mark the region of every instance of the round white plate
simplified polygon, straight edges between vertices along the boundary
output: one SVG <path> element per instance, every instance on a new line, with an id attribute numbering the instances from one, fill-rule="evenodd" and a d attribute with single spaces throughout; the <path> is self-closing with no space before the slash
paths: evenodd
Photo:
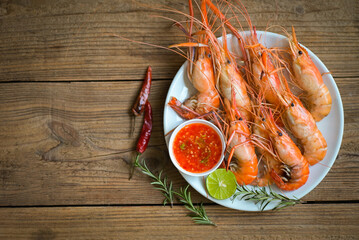
<path id="1" fill-rule="evenodd" d="M 330 74 L 325 74 L 323 79 L 330 92 L 332 99 L 332 107 L 329 115 L 322 120 L 317 124 L 327 142 L 327 153 L 324 159 L 319 163 L 310 167 L 310 173 L 307 183 L 300 188 L 294 191 L 288 192 L 283 192 L 274 186 L 271 187 L 276 192 L 281 193 L 289 197 L 301 198 L 307 194 L 317 186 L 323 179 L 329 171 L 333 164 L 338 154 L 342 139 L 344 124 L 344 116 L 342 103 L 339 91 L 333 78 Z M 164 110 L 164 133 L 166 134 L 185 121 L 175 113 L 168 105 L 171 96 L 174 96 L 182 102 L 197 92 L 188 79 L 186 70 L 187 62 L 185 62 L 177 73 L 170 87 L 166 98 L 166 102 Z M 259 211 L 260 207 L 252 202 L 236 199 L 232 202 L 230 199 L 222 200 L 217 200 L 208 195 L 205 184 L 205 177 L 195 177 L 182 174 L 186 181 L 203 196 L 223 206 L 239 210 L 252 211 Z M 286 37 L 278 34 L 267 32 L 257 31 L 259 41 L 266 47 L 288 47 L 288 41 Z M 328 69 L 314 53 L 307 49 L 311 58 L 321 73 L 328 72 Z M 238 44 L 236 38 L 228 34 L 227 39 L 230 51 L 238 52 Z M 264 210 L 271 210 L 276 204 L 269 204 Z M 170 133 L 166 138 L 167 147 L 169 138 Z"/>

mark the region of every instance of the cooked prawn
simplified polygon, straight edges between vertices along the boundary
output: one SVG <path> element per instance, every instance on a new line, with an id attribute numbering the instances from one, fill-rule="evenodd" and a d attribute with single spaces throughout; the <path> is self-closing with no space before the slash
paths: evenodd
<path id="1" fill-rule="evenodd" d="M 248 38 L 249 43 L 248 47 L 250 57 L 251 65 L 251 69 L 253 81 L 252 83 L 256 86 L 259 92 L 263 93 L 266 100 L 270 103 L 275 105 L 279 105 L 280 101 L 278 97 L 278 91 L 281 95 L 284 89 L 283 88 L 277 72 L 270 58 L 269 50 L 259 43 L 258 40 L 255 27 L 253 27 L 253 30 Z"/>
<path id="2" fill-rule="evenodd" d="M 195 60 L 191 60 L 191 50 L 190 52 L 188 68 L 188 76 L 194 87 L 198 91 L 199 92 L 184 102 L 184 106 L 185 106 L 198 113 L 201 115 L 210 112 L 210 111 L 218 109 L 220 104 L 220 99 L 219 94 L 215 86 L 215 79 L 214 68 L 211 56 L 209 49 L 207 45 L 208 39 L 205 35 L 199 35 L 199 43 L 192 42 L 172 45 L 171 44 L 170 48 L 183 46 L 192 48 L 192 47 L 196 46 L 197 54 L 195 54 L 196 58 Z M 204 26 L 206 26 L 208 21 L 207 18 L 205 5 L 202 4 L 202 8 L 201 10 L 203 15 L 202 20 Z M 193 19 L 193 9 L 189 11 L 191 16 L 190 18 L 191 22 L 189 32 L 185 34 L 190 36 L 188 37 L 190 38 L 192 34 L 191 32 Z M 179 108 L 173 108 L 171 104 L 169 105 L 179 114 L 181 113 L 175 110 Z M 192 6 L 191 1 L 188 1 L 191 3 L 188 5 Z"/>
<path id="3" fill-rule="evenodd" d="M 195 62 L 193 69 L 193 72 L 191 76 L 191 81 L 194 87 L 197 89 L 198 93 L 190 98 L 183 103 L 188 107 L 192 109 L 196 112 L 200 114 L 204 114 L 209 112 L 218 108 L 220 104 L 219 94 L 215 87 L 215 79 L 212 61 L 209 55 L 206 50 L 200 49 L 199 51 L 200 53 L 198 58 Z"/>
<path id="4" fill-rule="evenodd" d="M 247 85 L 244 79 L 243 75 L 237 65 L 235 58 L 228 48 L 227 43 L 227 37 L 225 29 L 223 27 L 222 40 L 223 44 L 221 46 L 216 39 L 213 33 L 207 30 L 207 34 L 211 36 L 210 37 L 211 42 L 214 47 L 213 55 L 217 61 L 217 67 L 219 75 L 219 89 L 223 97 L 227 99 L 233 103 L 241 113 L 242 117 L 243 117 L 248 121 L 250 121 L 252 117 L 251 114 L 252 108 L 252 104 L 247 92 Z M 209 0 L 203 0 L 219 18 L 221 20 L 223 25 L 225 24 L 230 28 L 234 35 L 238 38 L 240 47 L 242 48 L 242 54 L 245 61 L 247 60 L 247 56 L 245 51 L 243 47 L 243 39 L 216 6 Z"/>
<path id="5" fill-rule="evenodd" d="M 262 111 L 266 121 L 263 122 L 267 130 L 272 143 L 275 150 L 278 156 L 282 162 L 280 167 L 280 171 L 272 169 L 270 173 L 275 183 L 280 189 L 288 191 L 295 190 L 304 185 L 308 179 L 309 173 L 309 166 L 308 162 L 299 149 L 288 135 L 282 128 L 278 127 L 274 121 L 273 117 L 270 112 L 266 111 Z"/>
<path id="6" fill-rule="evenodd" d="M 224 34 L 223 40 L 224 44 L 224 48 L 222 52 L 223 59 L 220 63 L 219 89 L 224 98 L 225 98 L 232 102 L 237 107 L 241 114 L 246 120 L 250 121 L 252 117 L 251 112 L 252 104 L 247 92 L 247 88 L 246 83 L 241 73 L 238 68 L 234 58 L 230 54 L 225 43 L 226 43 L 226 37 Z"/>
<path id="7" fill-rule="evenodd" d="M 329 91 L 325 84 L 324 84 L 322 76 L 317 68 L 311 59 L 306 49 L 304 48 L 298 43 L 295 32 L 294 27 L 292 27 L 292 38 L 289 38 L 291 61 L 296 83 L 298 84 L 300 88 L 304 90 L 305 97 L 306 99 L 305 103 L 307 104 L 309 112 L 311 113 L 315 121 L 319 121 L 329 114 L 331 108 L 332 102 L 331 96 Z"/>
<path id="8" fill-rule="evenodd" d="M 229 136 L 228 143 L 231 149 L 230 154 L 228 158 L 227 167 L 233 172 L 239 185 L 246 185 L 251 183 L 256 178 L 258 171 L 258 160 L 255 151 L 254 146 L 250 138 L 251 133 L 249 129 L 245 119 L 241 118 L 235 121 L 235 114 L 233 108 L 230 104 L 228 99 L 224 100 L 227 115 L 230 121 L 229 128 Z"/>
<path id="9" fill-rule="evenodd" d="M 327 144 L 322 134 L 318 128 L 315 121 L 310 113 L 303 105 L 299 99 L 291 91 L 288 85 L 288 83 L 282 71 L 278 71 L 274 74 L 278 77 L 280 84 L 277 89 L 271 88 L 277 96 L 278 104 L 283 111 L 282 118 L 286 126 L 299 141 L 303 148 L 303 154 L 311 165 L 313 165 L 324 159 L 327 151 Z M 255 81 L 259 86 L 260 91 L 265 91 L 267 83 L 260 81 Z M 273 66 L 273 70 L 268 72 L 275 72 L 274 68 L 275 64 L 270 63 L 267 67 Z M 264 92 L 265 99 L 270 102 L 267 93 L 269 92 Z"/>
<path id="10" fill-rule="evenodd" d="M 257 87 L 260 86 L 261 87 L 260 91 L 264 93 L 267 100 L 271 103 L 275 104 L 279 104 L 279 100 L 277 96 L 276 91 L 282 91 L 281 83 L 278 78 L 276 71 L 268 56 L 268 52 L 266 48 L 260 44 L 258 42 L 256 31 L 255 27 L 252 24 L 249 16 L 246 10 L 242 4 L 241 8 L 245 11 L 244 12 L 240 11 L 246 19 L 251 31 L 250 37 L 246 39 L 249 40 L 247 48 L 251 59 L 250 70 L 251 74 L 246 73 L 249 78 L 254 78 L 256 82 L 261 82 L 261 84 L 253 85 Z M 244 60 L 247 62 L 248 60 L 247 55 L 243 48 L 245 40 L 232 25 L 219 9 L 209 0 L 207 0 L 207 4 L 211 9 L 232 32 L 232 33 L 238 38 Z M 242 91 L 242 95 L 246 96 L 246 92 Z M 230 63 L 231 61 L 227 56 L 226 58 Z M 237 66 L 231 66 L 233 69 Z M 224 35 L 222 39 L 226 39 Z M 226 44 L 225 40 L 224 42 L 224 46 Z M 229 81 L 224 81 L 225 83 Z"/>
<path id="11" fill-rule="evenodd" d="M 252 185 L 256 185 L 261 187 L 269 185 L 273 183 L 273 179 L 270 173 L 272 169 L 278 171 L 280 168 L 280 163 L 276 156 L 272 152 L 272 145 L 270 145 L 269 148 L 262 147 L 260 146 L 256 148 L 258 152 L 261 156 L 261 160 L 259 162 L 258 170 L 258 174 L 256 178 L 252 183 Z M 261 118 L 256 116 L 254 123 L 252 126 L 253 135 L 258 137 L 261 141 L 265 141 L 270 143 L 270 139 L 264 125 L 265 118 Z"/>
<path id="12" fill-rule="evenodd" d="M 284 102 L 285 106 L 285 110 L 283 114 L 283 118 L 286 126 L 300 142 L 303 147 L 303 154 L 305 158 L 306 158 L 310 165 L 314 165 L 324 159 L 327 151 L 327 144 L 322 134 L 318 128 L 314 119 L 307 109 L 306 109 L 298 98 L 292 94 L 288 94 L 285 98 Z"/>

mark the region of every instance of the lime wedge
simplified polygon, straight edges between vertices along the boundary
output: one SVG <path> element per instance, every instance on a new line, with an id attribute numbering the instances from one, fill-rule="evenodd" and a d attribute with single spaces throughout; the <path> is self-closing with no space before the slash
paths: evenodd
<path id="1" fill-rule="evenodd" d="M 214 198 L 221 200 L 226 199 L 230 197 L 235 193 L 236 189 L 236 179 L 234 174 L 230 171 L 226 171 L 226 169 L 217 169 L 209 175 L 208 176 L 206 180 L 206 186 L 209 194 Z"/>

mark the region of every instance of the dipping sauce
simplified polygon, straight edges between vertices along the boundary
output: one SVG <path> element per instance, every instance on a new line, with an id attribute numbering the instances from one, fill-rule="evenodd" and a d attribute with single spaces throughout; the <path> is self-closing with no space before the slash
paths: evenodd
<path id="1" fill-rule="evenodd" d="M 189 172 L 196 173 L 206 172 L 212 168 L 217 164 L 220 159 L 222 151 L 222 145 L 220 137 L 214 129 L 207 125 L 200 123 L 193 123 L 184 127 L 179 131 L 175 137 L 173 144 L 173 152 L 176 159 L 179 165 L 184 169 Z"/>

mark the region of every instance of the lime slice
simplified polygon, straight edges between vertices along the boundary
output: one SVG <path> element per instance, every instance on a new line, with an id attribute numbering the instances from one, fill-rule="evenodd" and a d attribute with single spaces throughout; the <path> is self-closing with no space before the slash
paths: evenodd
<path id="1" fill-rule="evenodd" d="M 235 193 L 236 189 L 236 179 L 234 174 L 230 171 L 226 171 L 226 169 L 217 169 L 209 175 L 208 176 L 206 180 L 206 186 L 209 193 L 212 197 L 221 200 L 226 199 L 230 197 Z"/>

